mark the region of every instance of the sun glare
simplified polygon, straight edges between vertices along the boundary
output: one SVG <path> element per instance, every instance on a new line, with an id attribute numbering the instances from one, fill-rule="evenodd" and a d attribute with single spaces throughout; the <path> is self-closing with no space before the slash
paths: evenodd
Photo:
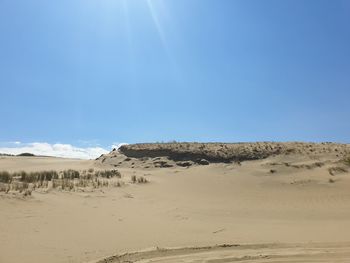
<path id="1" fill-rule="evenodd" d="M 161 24 L 157 11 L 156 7 L 152 1 L 153 0 L 146 0 L 149 10 L 155 26 L 158 32 L 160 38 L 165 48 L 166 46 L 166 41 L 165 36 L 162 25 Z"/>

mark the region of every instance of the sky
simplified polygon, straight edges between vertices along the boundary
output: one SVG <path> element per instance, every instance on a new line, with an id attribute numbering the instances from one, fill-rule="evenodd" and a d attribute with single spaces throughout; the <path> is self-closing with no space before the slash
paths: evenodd
<path id="1" fill-rule="evenodd" d="M 350 0 L 113 0 L 0 0 L 0 152 L 14 153 L 25 151 L 82 158 L 94 157 L 121 143 L 175 141 L 226 142 L 257 141 L 321 141 L 350 142 Z"/>

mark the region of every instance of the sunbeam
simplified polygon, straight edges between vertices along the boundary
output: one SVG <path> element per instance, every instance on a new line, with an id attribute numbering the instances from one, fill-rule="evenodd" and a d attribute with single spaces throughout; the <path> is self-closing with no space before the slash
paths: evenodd
<path id="1" fill-rule="evenodd" d="M 159 16 L 159 13 L 161 13 L 164 19 L 164 15 L 168 17 L 168 15 L 166 11 L 166 8 L 163 1 L 146 0 L 150 14 L 159 36 L 161 42 L 165 53 L 168 59 L 172 69 L 172 72 L 174 76 L 177 81 L 182 81 L 181 73 L 180 71 L 169 47 L 169 43 L 166 36 L 165 31 L 161 22 L 161 20 Z"/>
<path id="2" fill-rule="evenodd" d="M 165 49 L 167 50 L 167 45 L 165 35 L 162 27 L 158 16 L 154 4 L 153 6 L 152 0 L 147 0 L 148 7 L 154 23 L 158 32 L 160 38 Z"/>

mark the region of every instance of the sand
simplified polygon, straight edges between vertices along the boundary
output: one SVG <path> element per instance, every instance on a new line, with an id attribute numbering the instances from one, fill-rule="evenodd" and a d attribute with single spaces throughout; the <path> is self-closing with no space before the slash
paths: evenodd
<path id="1" fill-rule="evenodd" d="M 135 159 L 125 161 L 126 156 L 116 151 L 97 160 L 86 161 L 45 157 L 0 157 L 0 170 L 20 171 L 58 169 L 118 168 L 126 182 L 132 175 L 143 176 L 149 180 L 148 184 L 128 184 L 119 188 L 104 188 L 91 192 L 70 192 L 54 190 L 46 192 L 34 191 L 31 197 L 24 197 L 0 193 L 0 262 L 189 262 L 350 262 L 350 172 L 336 172 L 332 176 L 328 169 L 342 166 L 346 171 L 350 170 L 342 161 L 337 151 L 323 152 L 276 154 L 261 159 L 228 163 L 212 162 L 208 165 L 193 164 L 189 168 L 177 166 L 159 168 L 151 164 L 162 160 L 173 165 L 177 162 L 163 157 L 159 159 Z"/>

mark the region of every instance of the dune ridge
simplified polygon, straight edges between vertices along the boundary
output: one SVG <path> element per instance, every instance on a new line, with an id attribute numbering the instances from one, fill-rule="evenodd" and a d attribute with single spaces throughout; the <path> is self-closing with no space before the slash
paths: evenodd
<path id="1" fill-rule="evenodd" d="M 95 160 L 100 163 L 112 165 L 116 167 L 120 166 L 145 168 L 156 167 L 164 168 L 178 166 L 188 167 L 196 164 L 205 165 L 212 163 L 230 163 L 234 162 L 239 163 L 245 161 L 261 160 L 279 156 L 282 158 L 290 159 L 294 157 L 303 161 L 310 161 L 314 160 L 315 165 L 321 164 L 329 162 L 340 162 L 350 156 L 350 144 L 326 143 L 282 142 L 257 142 L 255 143 L 147 143 L 124 145 L 108 154 L 103 155 Z"/>
<path id="2" fill-rule="evenodd" d="M 119 148 L 119 152 L 129 157 L 139 158 L 148 157 L 152 158 L 157 157 L 166 156 L 175 161 L 184 160 L 194 160 L 202 158 L 212 162 L 243 161 L 263 159 L 273 155 L 286 154 L 302 154 L 314 156 L 325 154 L 333 154 L 341 157 L 350 153 L 350 144 L 326 143 L 313 143 L 291 142 L 282 143 L 278 142 L 256 142 L 254 143 L 150 143 L 123 145 Z"/>

